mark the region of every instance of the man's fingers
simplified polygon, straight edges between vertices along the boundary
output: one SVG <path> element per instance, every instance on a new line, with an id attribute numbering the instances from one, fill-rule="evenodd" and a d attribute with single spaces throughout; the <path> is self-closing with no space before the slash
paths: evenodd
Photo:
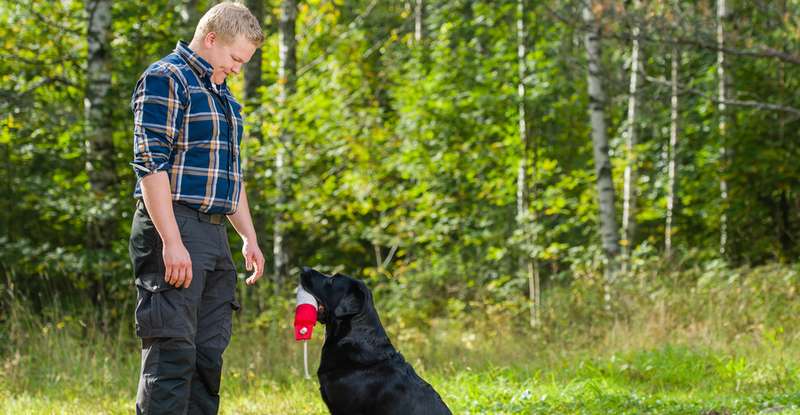
<path id="1" fill-rule="evenodd" d="M 259 268 L 256 262 L 252 260 L 251 265 L 252 263 L 252 269 L 253 271 L 251 275 L 247 280 L 248 284 L 252 285 L 256 281 L 258 277 L 257 276 L 259 272 Z"/>
<path id="2" fill-rule="evenodd" d="M 253 255 L 252 259 L 251 257 L 251 262 L 253 270 L 253 276 L 260 274 L 261 269 L 261 265 L 259 264 L 255 255 Z"/>
<path id="3" fill-rule="evenodd" d="M 173 284 L 175 287 L 179 287 L 183 284 L 185 277 L 185 264 L 179 264 L 178 269 L 177 276 L 178 277 L 174 279 Z"/>
<path id="4" fill-rule="evenodd" d="M 187 268 L 186 277 L 184 283 L 184 288 L 188 288 L 193 278 L 191 262 L 187 265 Z"/>
<path id="5" fill-rule="evenodd" d="M 254 255 L 252 262 L 255 269 L 250 277 L 245 280 L 248 285 L 254 285 L 259 278 L 263 275 L 264 269 L 264 258 Z"/>
<path id="6" fill-rule="evenodd" d="M 250 271 L 253 267 L 253 262 L 250 254 L 245 254 L 245 260 L 246 270 Z"/>
<path id="7" fill-rule="evenodd" d="M 256 277 L 259 278 L 263 275 L 264 269 L 264 265 L 265 261 L 263 257 L 264 256 L 261 256 L 257 257 L 257 266 L 258 268 Z"/>
<path id="8" fill-rule="evenodd" d="M 168 284 L 172 285 L 172 272 L 173 268 L 171 264 L 165 264 L 165 280 Z"/>

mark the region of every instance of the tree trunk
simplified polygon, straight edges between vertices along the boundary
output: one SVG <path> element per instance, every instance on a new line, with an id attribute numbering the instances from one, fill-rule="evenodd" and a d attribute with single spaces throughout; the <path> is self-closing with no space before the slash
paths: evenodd
<path id="1" fill-rule="evenodd" d="M 253 172 L 262 171 L 267 167 L 264 165 L 265 153 L 261 123 L 262 116 L 258 113 L 262 105 L 262 97 L 260 91 L 263 83 L 262 78 L 262 48 L 257 48 L 253 54 L 250 60 L 244 68 L 244 85 L 243 94 L 244 112 L 247 117 L 245 136 L 246 141 L 253 139 L 260 143 L 256 151 L 247 151 L 242 159 L 242 167 L 246 175 L 244 179 L 247 183 L 254 178 Z M 245 4 L 261 25 L 262 31 L 264 27 L 264 0 L 247 0 Z M 249 296 L 255 296 L 258 311 L 264 309 L 263 295 L 259 295 L 258 290 L 243 290 L 239 297 L 242 308 L 250 301 Z M 252 219 L 257 233 L 265 231 L 267 227 L 264 216 L 258 209 L 251 208 Z M 247 188 L 253 193 L 257 186 Z M 255 196 L 251 193 L 250 197 Z"/>
<path id="2" fill-rule="evenodd" d="M 425 37 L 425 29 L 424 25 L 425 15 L 425 4 L 424 0 L 416 0 L 415 9 L 415 40 L 418 44 L 423 41 Z"/>
<path id="3" fill-rule="evenodd" d="M 791 258 L 794 250 L 794 243 L 792 223 L 790 217 L 792 210 L 791 206 L 789 202 L 790 195 L 788 190 L 785 189 L 781 191 L 779 204 L 780 208 L 778 223 L 778 236 L 783 252 L 782 258 Z M 781 61 L 778 68 L 779 98 L 779 105 L 784 105 L 786 88 L 786 73 L 785 62 Z M 780 145 L 783 149 L 787 147 L 785 130 L 786 122 L 785 112 L 779 113 L 779 129 L 778 134 Z M 781 162 L 782 165 L 789 165 L 790 162 L 787 156 L 790 152 L 786 150 L 782 152 L 783 156 Z M 781 1 L 781 17 L 786 16 L 787 12 L 787 7 L 786 0 Z M 781 48 L 782 53 L 786 53 L 786 43 Z"/>
<path id="4" fill-rule="evenodd" d="M 728 184 L 725 176 L 727 169 L 727 131 L 726 106 L 725 102 L 726 98 L 726 83 L 724 43 L 724 20 L 727 14 L 726 7 L 726 0 L 717 0 L 717 45 L 718 49 L 717 56 L 718 96 L 719 100 L 718 105 L 720 145 L 720 160 L 719 164 L 720 178 L 721 209 L 720 218 L 720 255 L 724 257 L 727 253 L 728 235 L 728 218 L 727 214 L 728 196 Z"/>
<path id="5" fill-rule="evenodd" d="M 665 229 L 665 254 L 668 259 L 672 256 L 672 231 L 675 201 L 677 169 L 677 143 L 679 131 L 679 126 L 678 121 L 679 113 L 678 86 L 679 84 L 678 73 L 680 62 L 680 54 L 676 46 L 673 46 L 671 56 L 671 88 L 670 137 L 668 155 L 668 177 L 666 222 Z"/>
<path id="6" fill-rule="evenodd" d="M 190 40 L 193 38 L 195 30 L 201 16 L 198 9 L 197 0 L 179 0 L 178 5 L 179 14 L 182 22 L 181 29 L 184 33 L 182 37 L 184 39 Z"/>
<path id="7" fill-rule="evenodd" d="M 518 168 L 517 187 L 517 222 L 526 234 L 525 241 L 529 248 L 534 246 L 536 242 L 536 235 L 531 232 L 537 218 L 531 212 L 529 205 L 529 198 L 527 173 L 528 165 L 528 152 L 530 145 L 526 116 L 526 90 L 525 81 L 527 76 L 526 53 L 526 46 L 525 9 L 523 0 L 517 0 L 517 53 L 518 75 L 518 130 L 523 149 Z M 529 290 L 530 324 L 534 328 L 540 324 L 540 309 L 539 272 L 537 259 L 535 254 L 526 249 L 523 253 L 524 259 L 521 264 L 528 274 Z"/>
<path id="8" fill-rule="evenodd" d="M 639 35 L 640 29 L 637 22 L 633 28 L 633 36 L 631 52 L 629 93 L 627 123 L 626 146 L 626 162 L 624 174 L 622 233 L 624 239 L 622 243 L 623 259 L 623 267 L 625 267 L 629 256 L 634 247 L 636 220 L 636 208 L 637 158 L 636 147 L 638 143 L 637 128 L 638 92 L 640 84 L 639 78 L 640 64 L 640 48 Z M 638 11 L 640 7 L 639 0 L 634 0 L 634 11 Z"/>
<path id="9" fill-rule="evenodd" d="M 112 103 L 110 94 L 111 86 L 111 0 L 96 0 L 86 3 L 86 8 L 89 15 L 88 38 L 87 84 L 85 104 L 86 132 L 86 166 L 92 191 L 97 195 L 101 195 L 110 189 L 116 181 L 114 163 L 114 150 L 112 138 L 113 127 L 111 113 Z"/>
<path id="10" fill-rule="evenodd" d="M 111 94 L 111 40 L 112 36 L 111 0 L 96 0 L 87 2 L 85 6 L 88 16 L 88 31 L 87 35 L 88 53 L 86 88 L 84 104 L 86 141 L 85 140 L 86 168 L 94 206 L 98 207 L 97 213 L 90 214 L 87 220 L 87 249 L 96 252 L 108 252 L 111 248 L 111 242 L 116 239 L 114 232 L 114 218 L 107 207 L 113 200 L 114 185 L 117 181 L 115 173 L 112 116 L 113 105 Z M 105 276 L 95 274 L 91 285 L 92 297 L 96 304 L 104 304 L 106 299 Z M 102 328 L 108 327 L 105 314 L 101 311 Z"/>
<path id="11" fill-rule="evenodd" d="M 588 82 L 589 104 L 596 178 L 596 184 L 599 202 L 599 220 L 602 245 L 608 263 L 607 276 L 609 280 L 613 278 L 616 267 L 616 258 L 620 251 L 614 201 L 615 197 L 612 176 L 612 168 L 609 158 L 609 147 L 606 129 L 605 114 L 605 97 L 602 84 L 600 65 L 601 61 L 600 36 L 600 28 L 596 21 L 590 4 L 587 1 L 582 11 L 582 15 L 588 29 L 585 36 L 585 43 L 588 60 Z"/>
<path id="12" fill-rule="evenodd" d="M 258 89 L 262 87 L 262 53 L 261 48 L 257 48 L 244 70 L 244 101 L 247 112 L 251 114 L 261 107 L 261 96 Z M 259 22 L 263 24 L 264 12 L 264 4 L 263 0 L 247 0 L 246 5 Z M 260 123 L 256 122 L 248 123 L 249 129 L 249 136 L 256 139 L 261 144 L 263 144 L 263 138 Z"/>
<path id="13" fill-rule="evenodd" d="M 286 107 L 290 96 L 294 93 L 296 84 L 296 50 L 295 27 L 297 12 L 297 5 L 296 0 L 283 0 L 281 4 L 281 14 L 279 24 L 279 54 L 280 64 L 278 74 L 281 87 L 277 103 L 281 106 L 281 130 L 275 162 L 276 184 L 278 196 L 274 226 L 274 239 L 273 252 L 275 264 L 275 270 L 274 277 L 276 285 L 276 290 L 280 288 L 288 275 L 289 254 L 286 245 L 285 234 L 288 224 L 287 206 L 290 199 L 291 157 L 293 134 L 290 128 L 290 112 Z"/>

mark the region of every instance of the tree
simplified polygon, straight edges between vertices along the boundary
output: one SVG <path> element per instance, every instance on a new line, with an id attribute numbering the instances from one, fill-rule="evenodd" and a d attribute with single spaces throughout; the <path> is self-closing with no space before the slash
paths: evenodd
<path id="1" fill-rule="evenodd" d="M 639 22 L 637 17 L 634 21 L 632 32 L 632 41 L 630 63 L 630 76 L 627 121 L 626 144 L 626 160 L 624 174 L 622 233 L 624 240 L 622 247 L 624 259 L 623 264 L 627 262 L 628 257 L 634 246 L 636 222 L 637 176 L 637 146 L 638 142 L 637 131 L 638 92 L 640 87 L 640 73 L 641 60 L 640 55 Z M 633 6 L 634 12 L 640 11 L 640 0 L 634 0 Z"/>
<path id="2" fill-rule="evenodd" d="M 609 264 L 609 277 L 613 276 L 616 258 L 620 251 L 615 209 L 615 195 L 612 177 L 612 168 L 609 157 L 609 145 L 606 128 L 605 111 L 606 98 L 603 87 L 601 72 L 601 60 L 600 27 L 596 20 L 592 6 L 594 2 L 586 1 L 582 10 L 582 16 L 586 26 L 586 31 L 584 39 L 588 61 L 588 83 L 589 105 L 596 179 L 597 196 L 599 201 L 599 223 L 603 249 Z"/>
<path id="3" fill-rule="evenodd" d="M 177 7 L 181 22 L 180 25 L 180 30 L 182 33 L 182 38 L 188 40 L 194 36 L 194 32 L 201 16 L 198 5 L 198 0 L 179 0 Z M 247 7 L 251 7 L 249 3 Z"/>
<path id="4" fill-rule="evenodd" d="M 679 98 L 678 94 L 680 58 L 680 54 L 677 45 L 673 45 L 671 53 L 671 83 L 670 116 L 670 136 L 668 150 L 668 176 L 666 210 L 665 239 L 665 254 L 668 259 L 672 256 L 672 245 L 673 221 L 676 193 L 676 181 L 678 169 L 677 160 L 678 141 L 679 131 Z"/>
<path id="5" fill-rule="evenodd" d="M 414 37 L 416 42 L 422 42 L 425 37 L 425 0 L 416 0 L 415 9 L 415 33 Z"/>
<path id="6" fill-rule="evenodd" d="M 111 0 L 94 0 L 86 3 L 85 7 L 88 14 L 88 30 L 87 37 L 88 49 L 85 112 L 86 124 L 86 167 L 93 192 L 100 198 L 111 189 L 116 180 L 113 163 L 112 119 L 109 115 L 112 107 L 110 97 L 112 71 L 111 70 Z M 96 234 L 99 243 L 100 236 Z"/>
<path id="7" fill-rule="evenodd" d="M 244 72 L 244 98 L 246 109 L 248 113 L 258 112 L 261 102 L 261 97 L 259 92 L 262 85 L 262 52 L 261 48 L 257 48 L 247 65 Z M 264 21 L 264 0 L 248 0 L 246 5 L 251 12 L 262 25 Z M 257 140 L 260 144 L 263 143 L 263 136 L 259 122 L 249 123 L 249 136 Z"/>
<path id="8" fill-rule="evenodd" d="M 112 36 L 111 0 L 94 0 L 86 3 L 85 7 L 88 14 L 88 26 L 87 39 L 88 47 L 85 109 L 86 149 L 86 167 L 95 209 L 89 211 L 87 239 L 87 245 L 90 250 L 98 252 L 109 251 L 112 243 L 116 237 L 113 214 L 111 212 L 116 192 L 115 185 L 117 181 L 114 160 L 113 127 L 111 89 L 112 70 L 111 65 L 111 40 Z M 105 286 L 106 276 L 95 274 L 92 286 L 93 295 L 97 303 L 103 304 L 107 295 Z"/>
<path id="9" fill-rule="evenodd" d="M 724 257 L 727 253 L 728 237 L 728 214 L 727 210 L 728 200 L 728 182 L 726 176 L 726 168 L 728 156 L 727 143 L 726 95 L 725 48 L 725 44 L 724 21 L 726 17 L 726 0 L 717 0 L 717 12 L 716 16 L 717 36 L 717 70 L 718 92 L 718 129 L 720 140 L 720 155 L 719 168 L 720 174 L 719 183 L 721 200 L 720 225 L 720 238 L 719 247 L 720 255 Z"/>
<path id="10" fill-rule="evenodd" d="M 523 0 L 517 0 L 517 18 L 516 22 L 517 36 L 517 54 L 518 80 L 517 85 L 518 111 L 518 130 L 522 151 L 519 162 L 517 178 L 517 209 L 516 216 L 518 225 L 525 235 L 524 241 L 529 249 L 523 250 L 524 261 L 520 261 L 527 273 L 529 290 L 530 324 L 533 328 L 540 324 L 540 278 L 535 246 L 536 242 L 535 228 L 536 224 L 536 216 L 530 209 L 529 195 L 528 172 L 530 161 L 528 156 L 530 147 L 529 129 L 527 123 L 526 100 L 526 79 L 528 78 L 526 42 L 527 34 L 525 23 L 525 16 L 526 10 Z M 536 147 L 532 151 L 537 152 Z"/>
<path id="11" fill-rule="evenodd" d="M 276 184 L 278 195 L 274 222 L 273 245 L 273 251 L 275 267 L 274 274 L 277 290 L 281 285 L 288 275 L 289 255 L 285 238 L 286 230 L 290 224 L 287 215 L 287 206 L 291 197 L 290 192 L 293 140 L 293 133 L 291 129 L 291 113 L 285 109 L 289 99 L 295 93 L 297 72 L 295 28 L 297 13 L 297 5 L 296 0 L 283 0 L 281 4 L 281 12 L 279 24 L 279 77 L 280 91 L 278 101 L 281 117 L 281 129 L 275 163 Z"/>

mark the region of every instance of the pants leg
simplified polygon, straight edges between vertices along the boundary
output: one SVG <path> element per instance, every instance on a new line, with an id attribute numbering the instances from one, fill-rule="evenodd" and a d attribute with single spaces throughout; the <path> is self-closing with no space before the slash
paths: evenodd
<path id="1" fill-rule="evenodd" d="M 232 311 L 239 306 L 234 300 L 236 276 L 234 269 L 223 269 L 207 273 L 206 286 L 200 305 L 198 315 L 198 326 L 195 340 L 197 354 L 196 367 L 191 385 L 191 394 L 189 406 L 189 412 L 193 414 L 216 414 L 219 407 L 219 397 L 223 360 L 223 353 L 230 341 L 232 324 Z"/>
<path id="2" fill-rule="evenodd" d="M 188 288 L 178 288 L 165 283 L 162 253 L 162 243 L 150 219 L 143 210 L 139 209 L 134 216 L 129 248 L 136 278 L 137 293 L 136 318 L 136 334 L 142 338 L 142 365 L 136 407 L 137 414 L 195 414 L 190 410 L 191 390 L 198 362 L 196 339 L 198 316 L 206 283 L 207 274 L 215 269 L 221 246 L 214 225 L 198 222 L 195 218 L 176 216 L 181 237 L 192 259 L 193 280 Z"/>
<path id="3" fill-rule="evenodd" d="M 196 356 L 193 341 L 189 338 L 147 338 L 142 341 L 142 371 L 137 395 L 136 408 L 137 415 L 166 414 L 187 414 L 190 392 L 190 384 L 194 371 Z"/>

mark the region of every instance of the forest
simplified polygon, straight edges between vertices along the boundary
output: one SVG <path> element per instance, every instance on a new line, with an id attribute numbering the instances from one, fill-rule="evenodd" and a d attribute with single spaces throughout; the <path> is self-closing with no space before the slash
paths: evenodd
<path id="1" fill-rule="evenodd" d="M 365 280 L 393 343 L 442 396 L 454 413 L 485 414 L 721 414 L 800 413 L 800 303 L 800 93 L 800 0 L 248 0 L 243 2 L 260 21 L 266 40 L 240 74 L 227 80 L 246 117 L 241 156 L 251 212 L 267 265 L 264 278 L 248 287 L 239 236 L 227 226 L 239 278 L 233 342 L 225 356 L 221 413 L 327 414 L 315 381 L 302 379 L 302 350 L 291 331 L 295 289 L 302 266 Z M 197 22 L 214 1 L 0 0 L 0 190 L 0 413 L 131 413 L 141 352 L 133 328 L 136 292 L 128 249 L 134 206 L 132 91 L 143 70 L 193 36 Z M 320 328 L 308 345 L 314 370 L 323 339 Z"/>

